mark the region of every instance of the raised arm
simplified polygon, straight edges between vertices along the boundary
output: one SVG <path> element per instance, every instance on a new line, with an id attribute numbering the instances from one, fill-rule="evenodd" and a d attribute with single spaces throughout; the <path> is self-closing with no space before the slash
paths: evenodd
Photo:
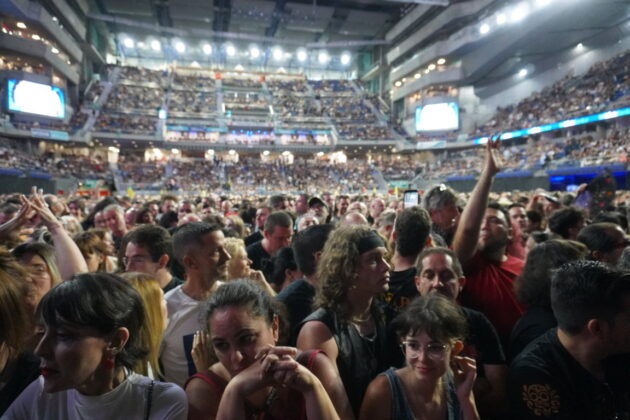
<path id="1" fill-rule="evenodd" d="M 77 245 L 67 232 L 61 223 L 50 210 L 44 200 L 43 195 L 34 188 L 32 197 L 29 201 L 32 208 L 36 211 L 40 218 L 43 225 L 45 225 L 50 232 L 54 243 L 55 254 L 61 277 L 64 280 L 68 280 L 75 274 L 89 271 L 87 265 Z"/>
<path id="2" fill-rule="evenodd" d="M 500 140 L 496 140 L 488 139 L 486 146 L 486 153 L 484 165 L 480 176 L 460 218 L 453 240 L 453 249 L 462 263 L 466 262 L 472 258 L 476 251 L 482 222 L 488 202 L 488 198 L 494 177 L 501 170 L 501 160 L 498 149 Z"/>

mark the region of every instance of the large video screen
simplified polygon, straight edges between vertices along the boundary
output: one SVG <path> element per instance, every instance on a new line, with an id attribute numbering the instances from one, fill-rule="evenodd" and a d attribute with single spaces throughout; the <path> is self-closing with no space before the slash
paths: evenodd
<path id="1" fill-rule="evenodd" d="M 65 116 L 65 95 L 63 89 L 58 87 L 25 80 L 9 79 L 7 82 L 8 101 L 7 102 L 9 111 L 25 113 L 37 115 L 45 117 L 63 119 Z"/>
<path id="2" fill-rule="evenodd" d="M 416 132 L 433 131 L 444 131 L 457 130 L 459 127 L 459 111 L 458 104 L 454 102 L 431 104 L 416 108 L 415 125 L 416 123 Z"/>

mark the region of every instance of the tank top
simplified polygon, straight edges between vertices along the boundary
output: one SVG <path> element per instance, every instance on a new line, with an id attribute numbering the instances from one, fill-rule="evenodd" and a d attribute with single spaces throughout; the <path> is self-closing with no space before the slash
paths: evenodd
<path id="1" fill-rule="evenodd" d="M 400 420 L 416 420 L 407 399 L 404 389 L 399 377 L 395 374 L 396 368 L 390 368 L 381 374 L 388 379 L 391 395 L 391 419 Z M 459 420 L 463 419 L 457 396 L 455 392 L 453 381 L 448 376 L 447 383 L 446 401 L 447 403 L 447 420 Z"/>

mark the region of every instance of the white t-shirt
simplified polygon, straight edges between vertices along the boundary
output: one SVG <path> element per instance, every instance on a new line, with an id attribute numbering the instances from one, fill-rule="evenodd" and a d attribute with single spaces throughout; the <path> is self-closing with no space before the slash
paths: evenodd
<path id="1" fill-rule="evenodd" d="M 130 419 L 144 420 L 149 387 L 152 380 L 142 375 L 132 373 L 120 385 L 108 393 L 97 396 L 86 396 L 73 389 L 52 393 L 43 392 L 44 377 L 40 376 L 25 389 L 2 416 L 0 420 L 88 420 Z M 155 381 L 152 394 L 149 420 L 186 420 L 188 410 L 186 394 L 181 388 L 173 384 Z"/>
<path id="2" fill-rule="evenodd" d="M 205 301 L 194 300 L 183 292 L 180 285 L 168 292 L 165 296 L 167 304 L 169 323 L 164 333 L 161 347 L 160 358 L 164 375 L 166 381 L 171 382 L 183 387 L 187 379 L 196 372 L 191 353 L 193 340 L 195 332 L 204 328 L 202 319 Z"/>

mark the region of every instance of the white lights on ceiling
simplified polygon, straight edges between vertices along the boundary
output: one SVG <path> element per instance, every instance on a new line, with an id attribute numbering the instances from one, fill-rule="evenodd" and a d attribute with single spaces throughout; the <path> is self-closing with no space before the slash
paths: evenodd
<path id="1" fill-rule="evenodd" d="M 396 81 L 394 85 L 397 87 L 398 87 L 402 86 L 402 82 L 400 81 Z"/>
<path id="2" fill-rule="evenodd" d="M 21 29 L 25 29 L 28 27 L 22 22 L 17 22 L 16 26 Z"/>
<path id="3" fill-rule="evenodd" d="M 205 44 L 202 46 L 202 50 L 205 55 L 209 55 L 212 54 L 212 46 L 209 44 Z"/>
<path id="4" fill-rule="evenodd" d="M 59 53 L 59 50 L 57 48 L 53 47 L 51 49 L 52 53 L 57 54 Z"/>
<path id="5" fill-rule="evenodd" d="M 284 58 L 284 54 L 281 48 L 279 47 L 275 47 L 272 51 L 272 55 L 274 59 L 274 60 L 279 61 L 283 59 Z"/>
<path id="6" fill-rule="evenodd" d="M 236 53 L 236 48 L 232 45 L 231 44 L 226 46 L 226 54 L 231 57 L 235 55 Z"/>
<path id="7" fill-rule="evenodd" d="M 428 69 L 430 71 L 432 71 L 436 69 L 436 65 L 434 63 L 430 63 L 432 64 L 429 64 Z"/>
<path id="8" fill-rule="evenodd" d="M 252 46 L 250 49 L 249 54 L 250 52 L 250 57 L 254 59 L 259 57 L 260 55 L 260 51 L 257 46 Z"/>
<path id="9" fill-rule="evenodd" d="M 33 34 L 32 37 L 33 40 L 39 41 L 41 39 L 39 35 L 37 34 Z"/>
<path id="10" fill-rule="evenodd" d="M 186 50 L 186 45 L 181 41 L 177 41 L 175 44 L 175 48 L 177 52 L 182 53 L 184 53 Z"/>
<path id="11" fill-rule="evenodd" d="M 437 64 L 440 65 L 444 65 L 446 63 L 446 59 L 445 58 L 441 58 L 437 60 Z"/>
<path id="12" fill-rule="evenodd" d="M 519 22 L 525 19 L 529 13 L 529 7 L 528 3 L 524 2 L 522 2 L 515 6 L 510 15 L 510 18 L 512 22 Z"/>
<path id="13" fill-rule="evenodd" d="M 347 66 L 349 63 L 350 65 L 351 57 L 349 53 L 343 53 L 341 56 L 340 61 L 342 65 Z"/>
<path id="14" fill-rule="evenodd" d="M 306 61 L 307 57 L 307 53 L 305 50 L 301 49 L 297 51 L 297 57 L 298 61 L 302 62 Z"/>
<path id="15" fill-rule="evenodd" d="M 528 70 L 524 68 L 522 69 L 518 72 L 518 76 L 522 78 L 526 77 L 528 73 Z"/>
<path id="16" fill-rule="evenodd" d="M 123 40 L 123 45 L 127 48 L 133 48 L 135 44 L 134 45 L 134 41 L 130 38 L 129 39 L 128 37 Z"/>
<path id="17" fill-rule="evenodd" d="M 161 45 L 159 41 L 157 40 L 152 40 L 150 44 L 152 49 L 157 52 L 161 50 Z"/>
<path id="18" fill-rule="evenodd" d="M 414 76 L 415 79 L 417 79 L 421 78 L 421 74 L 420 73 L 416 73 Z"/>
<path id="19" fill-rule="evenodd" d="M 498 13 L 496 16 L 496 21 L 497 25 L 502 25 L 507 22 L 507 16 L 503 13 Z"/>
<path id="20" fill-rule="evenodd" d="M 483 35 L 487 34 L 490 30 L 490 26 L 487 24 L 482 24 L 479 30 L 480 34 Z"/>
<path id="21" fill-rule="evenodd" d="M 318 55 L 318 60 L 320 64 L 324 64 L 328 62 L 331 59 L 326 51 L 321 51 Z"/>

